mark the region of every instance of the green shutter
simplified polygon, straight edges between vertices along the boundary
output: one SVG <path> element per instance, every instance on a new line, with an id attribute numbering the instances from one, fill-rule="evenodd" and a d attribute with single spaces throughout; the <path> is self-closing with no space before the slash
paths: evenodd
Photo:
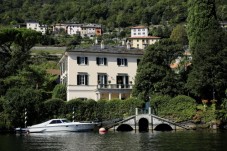
<path id="1" fill-rule="evenodd" d="M 99 65 L 100 64 L 99 61 L 99 57 L 97 57 L 96 60 L 96 64 Z"/>
<path id="2" fill-rule="evenodd" d="M 88 85 L 88 75 L 85 75 L 85 85 Z"/>
<path id="3" fill-rule="evenodd" d="M 87 66 L 88 62 L 88 57 L 85 57 L 85 63 Z"/>
<path id="4" fill-rule="evenodd" d="M 104 58 L 104 65 L 107 65 L 107 58 Z"/>
<path id="5" fill-rule="evenodd" d="M 80 59 L 80 57 L 77 57 L 77 64 L 81 64 Z"/>

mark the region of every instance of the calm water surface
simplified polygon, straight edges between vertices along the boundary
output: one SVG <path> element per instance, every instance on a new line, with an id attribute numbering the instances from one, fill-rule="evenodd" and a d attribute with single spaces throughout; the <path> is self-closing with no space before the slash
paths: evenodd
<path id="1" fill-rule="evenodd" d="M 227 150 L 227 131 L 200 131 L 182 131 L 160 132 L 156 132 L 158 131 L 144 133 L 126 132 L 109 132 L 102 135 L 97 132 L 81 133 L 49 133 L 39 134 L 17 135 L 0 135 L 0 151 L 188 151 L 223 151 Z"/>

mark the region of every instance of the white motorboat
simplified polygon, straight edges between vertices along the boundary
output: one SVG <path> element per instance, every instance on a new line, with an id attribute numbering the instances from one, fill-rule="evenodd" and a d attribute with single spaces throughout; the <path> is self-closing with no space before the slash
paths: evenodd
<path id="1" fill-rule="evenodd" d="M 86 122 L 71 122 L 65 119 L 52 119 L 43 123 L 38 124 L 28 127 L 28 132 L 33 133 L 51 132 L 61 132 L 59 131 L 74 132 L 90 131 L 94 130 L 94 129 L 97 124 L 98 123 Z"/>

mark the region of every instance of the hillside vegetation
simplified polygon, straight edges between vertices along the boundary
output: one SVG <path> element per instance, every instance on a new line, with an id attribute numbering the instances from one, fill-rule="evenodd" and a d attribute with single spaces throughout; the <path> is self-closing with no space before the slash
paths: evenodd
<path id="1" fill-rule="evenodd" d="M 63 0 L 19 0 L 0 0 L 0 24 L 5 25 L 13 24 L 22 23 L 29 20 L 35 20 L 45 24 L 50 24 L 62 22 L 89 23 L 97 23 L 102 24 L 110 29 L 117 27 L 126 27 L 131 25 L 144 24 L 150 25 L 151 24 L 163 24 L 168 22 L 170 24 L 177 24 L 185 21 L 187 17 L 187 0 Z M 220 21 L 227 20 L 227 1 L 221 0 L 216 0 L 217 12 L 218 17 Z"/>

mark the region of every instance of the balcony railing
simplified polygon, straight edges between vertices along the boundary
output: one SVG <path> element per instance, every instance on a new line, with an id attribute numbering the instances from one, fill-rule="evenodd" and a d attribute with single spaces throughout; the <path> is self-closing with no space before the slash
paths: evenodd
<path id="1" fill-rule="evenodd" d="M 98 87 L 96 88 L 101 89 L 132 89 L 132 85 L 130 84 L 100 84 L 96 86 Z"/>

